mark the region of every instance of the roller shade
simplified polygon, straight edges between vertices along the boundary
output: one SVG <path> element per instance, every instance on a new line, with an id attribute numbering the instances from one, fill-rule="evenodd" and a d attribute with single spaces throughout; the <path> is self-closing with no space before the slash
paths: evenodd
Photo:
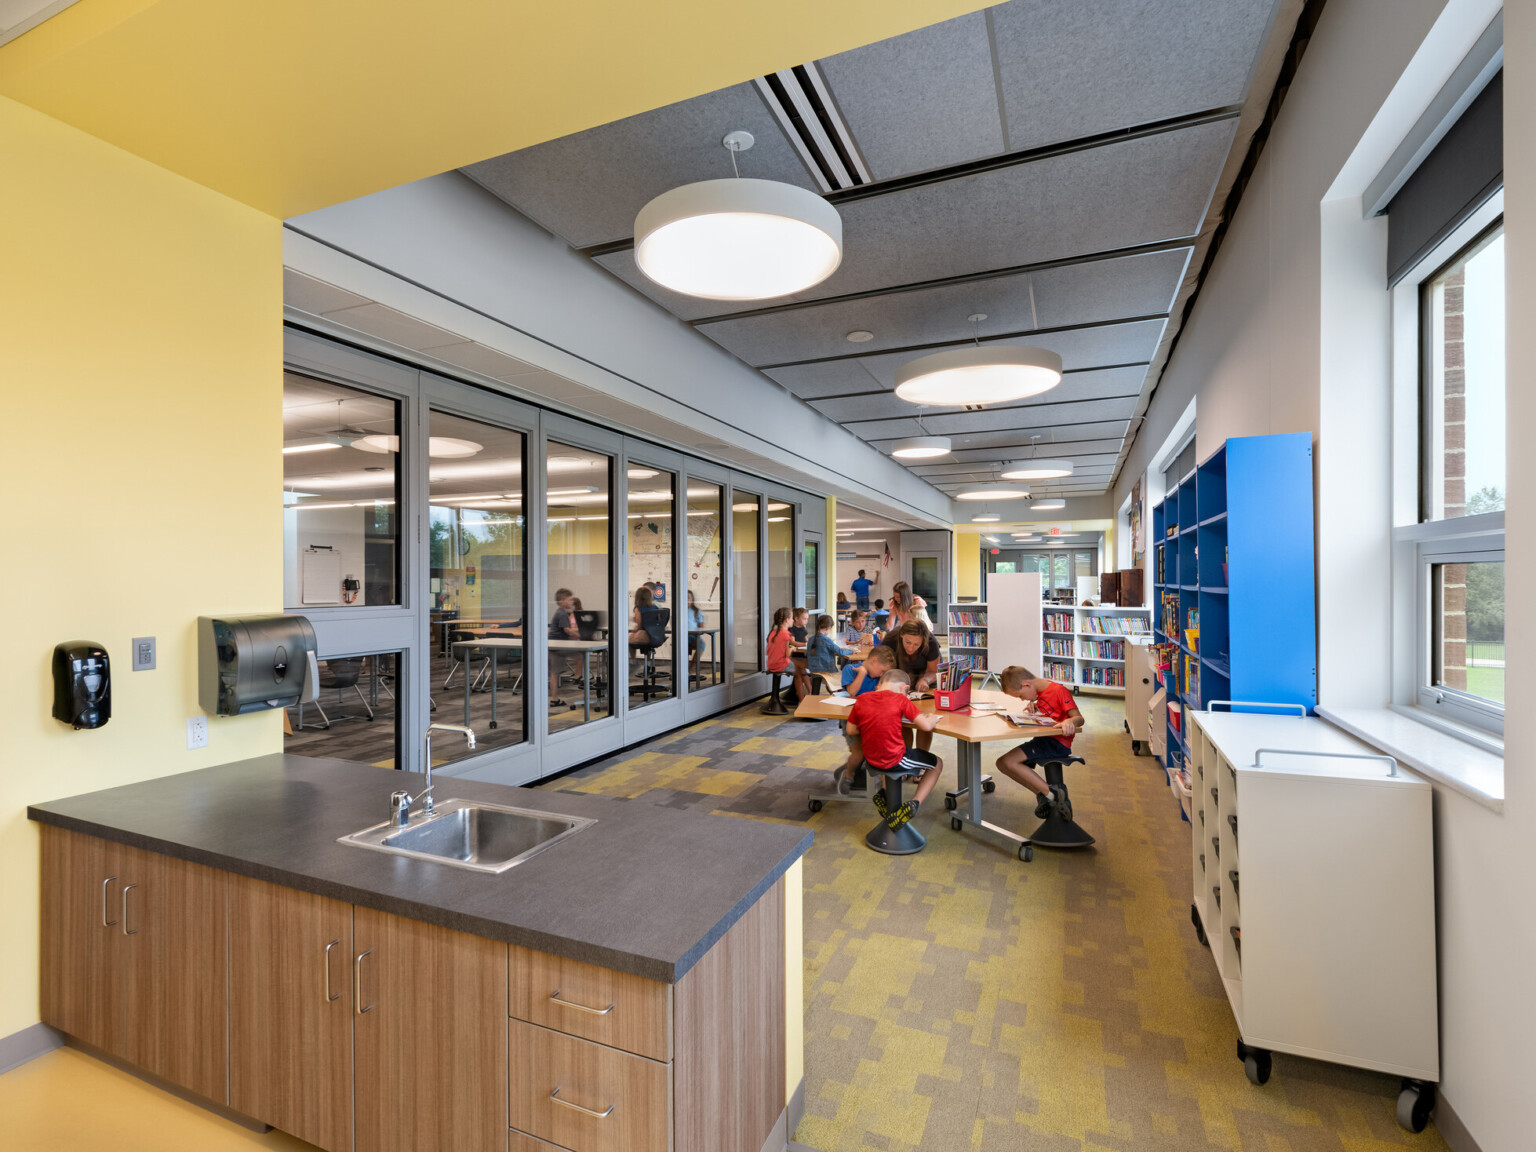
<path id="1" fill-rule="evenodd" d="M 1394 285 L 1502 186 L 1502 134 L 1503 126 L 1502 71 L 1496 74 L 1388 203 L 1388 281 Z"/>

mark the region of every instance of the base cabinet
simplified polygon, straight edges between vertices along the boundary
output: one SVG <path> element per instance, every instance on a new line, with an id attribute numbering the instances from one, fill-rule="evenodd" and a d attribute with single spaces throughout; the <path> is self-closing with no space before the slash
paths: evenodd
<path id="1" fill-rule="evenodd" d="M 43 877 L 43 957 L 42 1013 L 44 1022 L 146 1072 L 219 1103 L 227 1103 L 225 874 L 196 864 L 46 826 L 42 829 Z"/>
<path id="2" fill-rule="evenodd" d="M 138 1068 L 332 1152 L 499 1152 L 554 1148 L 580 1152 L 759 1152 L 785 1110 L 785 882 L 774 886 L 673 986 L 43 826 L 43 1010 L 45 1022 Z"/>

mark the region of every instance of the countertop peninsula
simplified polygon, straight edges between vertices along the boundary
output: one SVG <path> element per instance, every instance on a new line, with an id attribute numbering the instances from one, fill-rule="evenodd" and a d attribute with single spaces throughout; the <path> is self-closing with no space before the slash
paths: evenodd
<path id="1" fill-rule="evenodd" d="M 423 777 L 346 761 L 274 754 L 30 806 L 27 814 L 35 821 L 378 910 L 673 984 L 808 850 L 814 838 L 809 831 L 772 823 L 673 810 L 628 800 L 437 777 L 437 803 L 456 798 L 594 818 L 598 823 L 498 876 L 344 845 L 337 838 L 385 820 L 391 791 L 421 789 Z"/>

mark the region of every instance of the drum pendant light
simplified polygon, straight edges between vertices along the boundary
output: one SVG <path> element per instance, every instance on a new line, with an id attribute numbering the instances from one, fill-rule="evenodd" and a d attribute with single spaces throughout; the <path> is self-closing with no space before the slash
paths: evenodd
<path id="1" fill-rule="evenodd" d="M 698 298 L 720 300 L 761 300 L 796 293 L 822 282 L 838 268 L 842 253 L 842 226 L 838 211 L 822 197 L 807 189 L 776 181 L 737 178 L 702 181 L 675 188 L 651 200 L 637 214 L 634 231 L 636 263 L 643 274 L 664 288 Z M 731 132 L 721 141 L 731 154 L 734 169 L 736 153 L 750 148 L 754 142 L 750 132 Z"/>
<path id="2" fill-rule="evenodd" d="M 1045 392 L 1060 383 L 1062 376 L 1062 357 L 1046 349 L 1015 345 L 981 346 L 978 333 L 975 345 L 922 356 L 901 366 L 896 372 L 896 396 L 915 404 L 974 408 L 1022 399 Z M 974 326 L 988 317 L 980 313 L 967 317 Z"/>
<path id="3" fill-rule="evenodd" d="M 1007 480 L 1051 479 L 1071 476 L 1074 471 L 1074 465 L 1072 461 L 1065 459 L 1035 457 L 1034 453 L 1039 436 L 1031 437 L 1032 458 L 1005 465 L 1000 474 L 1001 478 Z"/>

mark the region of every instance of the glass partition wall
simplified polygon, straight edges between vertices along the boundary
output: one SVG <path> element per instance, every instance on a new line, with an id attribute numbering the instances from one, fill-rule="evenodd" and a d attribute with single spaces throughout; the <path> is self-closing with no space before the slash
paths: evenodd
<path id="1" fill-rule="evenodd" d="M 796 528 L 825 516 L 819 499 L 687 454 L 414 367 L 289 328 L 284 404 L 284 610 L 308 617 L 317 637 L 321 698 L 289 711 L 290 751 L 420 771 L 429 724 L 468 725 L 477 737 L 474 750 L 457 733 L 437 732 L 431 759 L 451 776 L 521 784 L 762 696 L 767 681 L 759 670 L 768 608 L 796 603 L 804 543 Z"/>

